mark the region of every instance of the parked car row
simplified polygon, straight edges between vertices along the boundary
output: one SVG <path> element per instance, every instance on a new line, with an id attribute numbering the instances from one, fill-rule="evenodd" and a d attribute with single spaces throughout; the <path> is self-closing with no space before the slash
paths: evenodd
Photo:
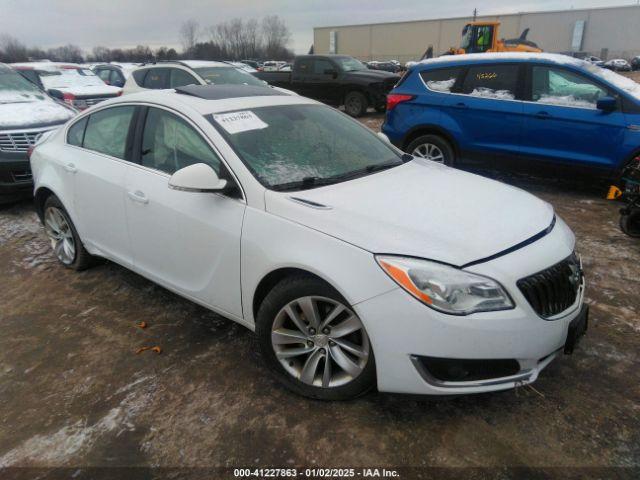
<path id="1" fill-rule="evenodd" d="M 382 130 L 394 145 L 413 155 L 450 165 L 473 161 L 514 168 L 526 165 L 552 165 L 556 172 L 563 167 L 575 173 L 591 172 L 604 177 L 616 177 L 625 165 L 640 154 L 640 85 L 632 80 L 584 61 L 561 55 L 543 54 L 501 53 L 442 57 L 423 61 L 411 68 L 387 97 L 387 114 Z"/>

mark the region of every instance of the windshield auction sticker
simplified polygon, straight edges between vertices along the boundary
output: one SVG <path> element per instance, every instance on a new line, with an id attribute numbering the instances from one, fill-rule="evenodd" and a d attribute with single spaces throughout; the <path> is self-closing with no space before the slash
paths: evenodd
<path id="1" fill-rule="evenodd" d="M 237 112 L 213 115 L 214 120 L 225 129 L 228 133 L 233 134 L 248 131 L 267 128 L 269 125 L 264 122 L 251 111 L 240 111 Z"/>

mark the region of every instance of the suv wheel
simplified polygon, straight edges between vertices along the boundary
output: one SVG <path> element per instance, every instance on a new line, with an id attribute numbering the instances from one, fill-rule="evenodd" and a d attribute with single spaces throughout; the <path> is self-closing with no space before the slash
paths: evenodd
<path id="1" fill-rule="evenodd" d="M 362 93 L 354 91 L 347 94 L 345 98 L 345 110 L 347 114 L 353 117 L 359 117 L 365 114 L 367 110 L 368 106 L 368 102 L 366 98 Z"/>
<path id="2" fill-rule="evenodd" d="M 310 276 L 300 275 L 285 279 L 275 286 L 262 303 L 257 316 L 256 331 L 261 352 L 268 366 L 274 371 L 281 382 L 294 392 L 312 398 L 327 400 L 342 400 L 360 396 L 375 385 L 375 366 L 372 348 L 363 324 L 348 304 L 335 289 L 318 279 Z"/>
<path id="3" fill-rule="evenodd" d="M 56 196 L 52 195 L 45 201 L 43 212 L 43 221 L 46 233 L 50 240 L 52 248 L 56 257 L 65 267 L 77 270 L 82 270 L 87 268 L 91 263 L 92 257 L 85 249 L 75 228 L 68 214 L 62 204 Z"/>
<path id="4" fill-rule="evenodd" d="M 448 142 L 438 135 L 428 134 L 417 138 L 410 143 L 406 149 L 406 152 L 416 157 L 424 158 L 429 160 L 449 166 L 453 166 L 455 162 L 455 154 L 453 149 Z"/>

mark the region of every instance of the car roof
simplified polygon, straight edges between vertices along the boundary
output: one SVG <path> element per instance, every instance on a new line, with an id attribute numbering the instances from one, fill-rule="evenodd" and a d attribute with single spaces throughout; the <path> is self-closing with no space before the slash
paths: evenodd
<path id="1" fill-rule="evenodd" d="M 235 98 L 262 96 L 271 96 L 288 95 L 278 90 L 268 87 L 250 85 L 228 84 L 221 85 L 189 85 L 176 88 L 175 91 L 181 94 L 188 95 L 207 100 L 218 100 Z"/>
<path id="2" fill-rule="evenodd" d="M 186 66 L 190 68 L 217 67 L 227 67 L 234 68 L 233 66 L 227 63 L 223 62 L 212 61 L 192 60 L 178 60 L 176 61 L 166 61 L 154 63 L 150 63 L 143 65 L 143 68 L 168 67 L 179 66 L 179 65 Z"/>
<path id="3" fill-rule="evenodd" d="M 122 96 L 99 104 L 104 106 L 109 105 L 132 102 L 153 103 L 168 106 L 180 105 L 189 107 L 204 115 L 221 112 L 255 108 L 267 106 L 304 104 L 321 104 L 313 100 L 300 96 L 268 92 L 274 90 L 269 87 L 262 87 L 230 85 L 205 85 L 201 86 L 189 86 L 194 89 L 203 89 L 204 92 L 215 89 L 228 92 L 226 96 L 221 93 L 214 99 L 202 98 L 198 96 L 178 92 L 172 89 L 162 90 L 148 90 Z M 243 96 L 239 96 L 238 92 L 230 91 L 230 87 L 247 87 Z M 261 89 L 263 94 L 259 95 L 255 89 Z"/>
<path id="4" fill-rule="evenodd" d="M 524 52 L 498 52 L 494 53 L 481 53 L 458 55 L 449 55 L 423 60 L 411 68 L 423 69 L 439 66 L 457 66 L 478 63 L 501 63 L 524 62 L 535 61 L 545 63 L 561 65 L 570 65 L 576 67 L 580 67 L 588 63 L 583 60 L 565 55 L 559 54 Z"/>

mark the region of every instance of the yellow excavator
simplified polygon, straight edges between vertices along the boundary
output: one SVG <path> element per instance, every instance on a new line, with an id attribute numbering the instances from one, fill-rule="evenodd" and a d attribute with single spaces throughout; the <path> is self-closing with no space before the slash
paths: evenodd
<path id="1" fill-rule="evenodd" d="M 498 52 L 532 52 L 539 53 L 543 51 L 533 42 L 526 39 L 530 29 L 525 29 L 519 37 L 515 39 L 499 39 L 498 31 L 499 33 L 500 22 L 472 22 L 464 26 L 462 33 L 462 40 L 459 48 L 452 47 L 447 54 L 453 55 L 471 53 Z"/>

